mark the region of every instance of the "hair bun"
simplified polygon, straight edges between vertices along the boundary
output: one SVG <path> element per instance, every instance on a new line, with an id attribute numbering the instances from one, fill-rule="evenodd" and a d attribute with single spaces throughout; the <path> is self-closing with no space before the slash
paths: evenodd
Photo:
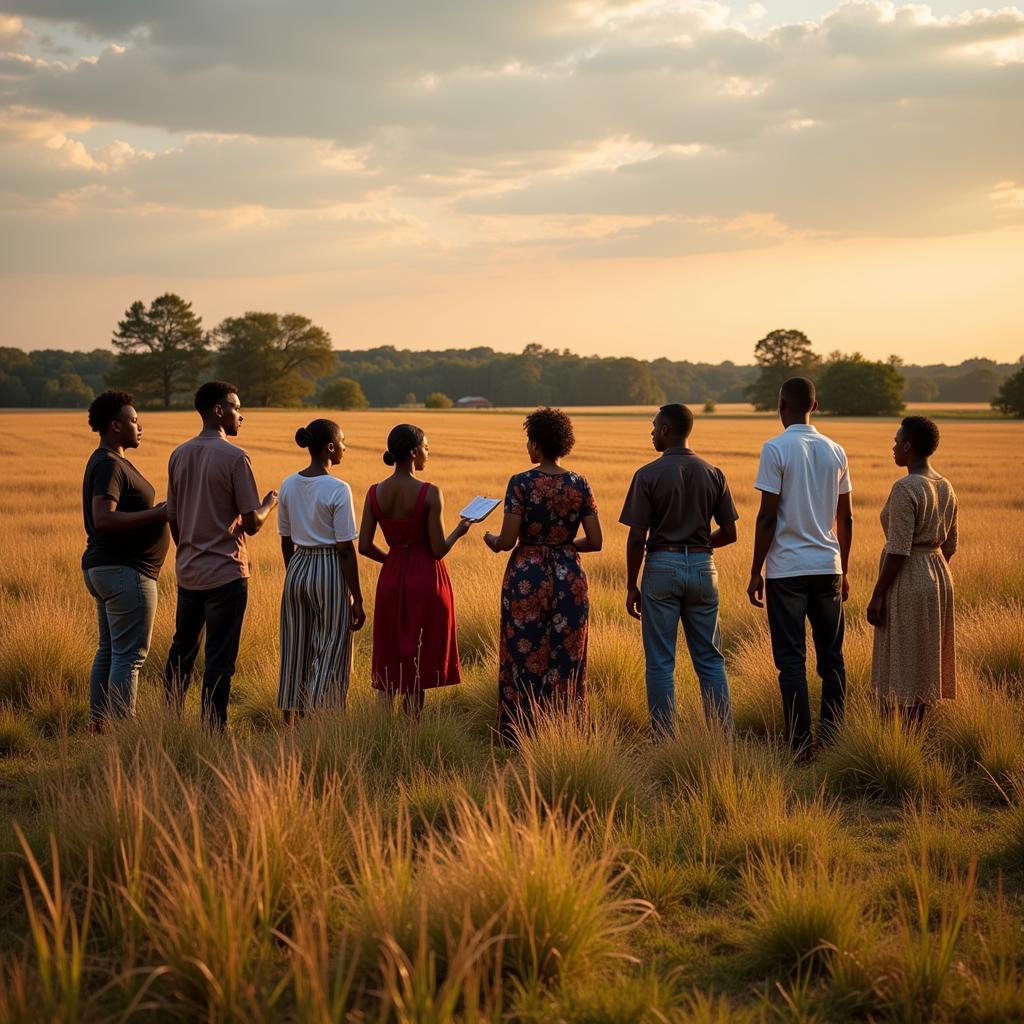
<path id="1" fill-rule="evenodd" d="M 392 452 L 389 450 L 383 453 L 383 461 L 386 465 L 390 466 L 394 466 L 397 460 Z"/>
<path id="2" fill-rule="evenodd" d="M 306 427 L 300 427 L 295 434 L 295 440 L 297 445 L 302 448 L 309 448 L 311 441 L 310 433 Z"/>

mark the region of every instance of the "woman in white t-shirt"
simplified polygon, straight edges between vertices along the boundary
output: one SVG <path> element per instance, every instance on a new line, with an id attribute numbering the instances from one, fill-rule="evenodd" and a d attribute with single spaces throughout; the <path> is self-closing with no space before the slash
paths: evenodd
<path id="1" fill-rule="evenodd" d="M 296 432 L 296 443 L 310 452 L 310 465 L 282 481 L 278 496 L 278 522 L 286 574 L 281 604 L 279 702 L 287 724 L 306 710 L 325 707 L 344 708 L 352 663 L 352 633 L 360 629 L 365 621 L 354 540 L 358 535 L 349 485 L 331 475 L 332 468 L 340 463 L 345 451 L 344 436 L 337 422 L 318 418 Z"/>

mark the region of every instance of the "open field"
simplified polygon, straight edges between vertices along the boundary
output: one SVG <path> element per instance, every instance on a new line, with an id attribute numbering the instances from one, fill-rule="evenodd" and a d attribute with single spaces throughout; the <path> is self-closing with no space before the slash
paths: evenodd
<path id="1" fill-rule="evenodd" d="M 381 714 L 368 694 L 370 623 L 358 638 L 349 714 L 310 719 L 285 735 L 274 711 L 281 560 L 272 528 L 253 539 L 254 575 L 226 739 L 199 730 L 194 693 L 183 723 L 164 715 L 157 686 L 173 623 L 173 565 L 163 571 L 154 644 L 142 677 L 139 720 L 99 740 L 84 733 L 88 670 L 94 646 L 94 609 L 81 581 L 81 471 L 94 442 L 82 413 L 0 413 L 0 1022 L 148 1020 L 643 1021 L 1024 1021 L 1024 491 L 1024 423 L 946 421 L 935 464 L 956 486 L 961 506 L 960 553 L 955 557 L 961 699 L 938 710 L 921 736 L 879 719 L 866 700 L 871 638 L 864 616 L 882 539 L 877 515 L 894 477 L 891 421 L 826 420 L 826 429 L 850 454 L 856 523 L 846 648 L 850 684 L 849 719 L 835 746 L 812 766 L 792 768 L 777 742 L 779 702 L 763 613 L 746 604 L 758 446 L 778 428 L 772 417 L 699 418 L 692 445 L 726 470 L 741 514 L 739 544 L 716 555 L 738 738 L 731 746 L 704 728 L 696 709 L 696 681 L 684 655 L 676 673 L 682 708 L 679 737 L 653 748 L 647 739 L 640 628 L 622 611 L 623 529 L 615 523 L 632 470 L 650 458 L 648 415 L 579 416 L 576 453 L 566 461 L 591 479 L 606 531 L 605 551 L 584 558 L 591 582 L 591 719 L 584 727 L 551 721 L 516 755 L 492 749 L 498 593 L 505 558 L 485 550 L 478 527 L 449 556 L 466 673 L 460 690 L 430 694 L 420 723 Z M 444 488 L 450 516 L 476 493 L 501 494 L 509 474 L 526 467 L 519 415 L 415 412 L 432 442 L 427 477 Z M 247 410 L 241 437 L 264 491 L 305 463 L 291 436 L 310 413 Z M 379 457 L 395 413 L 340 414 L 349 450 L 339 470 L 358 498 L 386 471 Z M 168 452 L 199 427 L 194 414 L 143 414 L 144 446 L 131 458 L 163 495 Z M 372 616 L 373 567 L 363 562 L 363 587 Z"/>

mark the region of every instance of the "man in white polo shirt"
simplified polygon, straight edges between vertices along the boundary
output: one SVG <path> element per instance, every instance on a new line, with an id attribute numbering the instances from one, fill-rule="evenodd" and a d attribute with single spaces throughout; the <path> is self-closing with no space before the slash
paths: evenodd
<path id="1" fill-rule="evenodd" d="M 842 648 L 844 636 L 843 604 L 848 596 L 848 567 L 853 525 L 848 464 L 845 451 L 810 424 L 810 416 L 817 408 L 814 383 L 806 378 L 790 378 L 780 389 L 779 414 L 785 431 L 764 444 L 755 486 L 761 493 L 748 595 L 753 606 L 762 607 L 766 598 L 774 661 L 778 670 L 787 735 L 798 759 L 811 757 L 813 745 L 806 667 L 805 619 L 810 622 L 818 672 L 822 680 L 820 738 L 826 742 L 843 719 L 846 679 Z"/>

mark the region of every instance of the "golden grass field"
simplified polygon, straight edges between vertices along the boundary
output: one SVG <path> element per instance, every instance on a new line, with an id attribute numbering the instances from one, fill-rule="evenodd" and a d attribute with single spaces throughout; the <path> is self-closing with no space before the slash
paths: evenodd
<path id="1" fill-rule="evenodd" d="M 0 759 L 0 1021 L 380 1021 L 1024 1021 L 1024 557 L 1023 424 L 1010 422 L 946 421 L 935 465 L 952 480 L 960 499 L 960 550 L 952 565 L 958 600 L 960 699 L 933 714 L 922 736 L 878 718 L 867 698 L 871 635 L 864 616 L 882 541 L 878 513 L 897 471 L 890 458 L 893 421 L 825 420 L 822 427 L 849 452 L 856 520 L 846 647 L 850 689 L 848 723 L 834 747 L 809 767 L 791 767 L 778 741 L 779 702 L 763 613 L 746 602 L 759 444 L 778 430 L 774 417 L 698 418 L 692 446 L 725 470 L 741 514 L 739 543 L 717 554 L 737 739 L 732 743 L 704 728 L 684 647 L 677 674 L 681 713 L 678 736 L 655 747 L 647 738 L 640 629 L 623 611 L 624 529 L 615 523 L 632 471 L 651 457 L 648 413 L 576 416 L 577 450 L 566 462 L 590 478 L 606 530 L 604 551 L 584 557 L 591 584 L 591 717 L 584 725 L 551 720 L 517 754 L 491 749 L 499 588 L 505 557 L 489 553 L 476 526 L 449 556 L 465 671 L 459 690 L 430 694 L 420 723 L 384 713 L 368 696 L 369 623 L 358 639 L 349 713 L 309 718 L 286 734 L 274 713 L 281 558 L 272 527 L 251 541 L 254 571 L 227 738 L 211 737 L 198 728 L 194 693 L 181 723 L 163 712 L 158 683 L 175 613 L 173 564 L 164 568 L 153 647 L 140 684 L 140 718 L 99 739 L 83 731 L 95 612 L 81 580 L 81 471 L 94 443 L 82 413 L 0 413 Z M 520 414 L 414 412 L 432 444 L 426 477 L 444 489 L 449 516 L 476 494 L 502 495 L 508 475 L 526 467 Z M 248 450 L 262 491 L 305 463 L 291 438 L 310 413 L 249 410 L 238 442 Z M 369 484 L 386 474 L 379 454 L 398 413 L 341 413 L 348 451 L 339 471 L 361 503 Z M 143 413 L 144 444 L 131 458 L 163 495 L 168 452 L 199 427 L 191 413 Z M 372 617 L 373 564 L 362 563 L 363 588 Z"/>

